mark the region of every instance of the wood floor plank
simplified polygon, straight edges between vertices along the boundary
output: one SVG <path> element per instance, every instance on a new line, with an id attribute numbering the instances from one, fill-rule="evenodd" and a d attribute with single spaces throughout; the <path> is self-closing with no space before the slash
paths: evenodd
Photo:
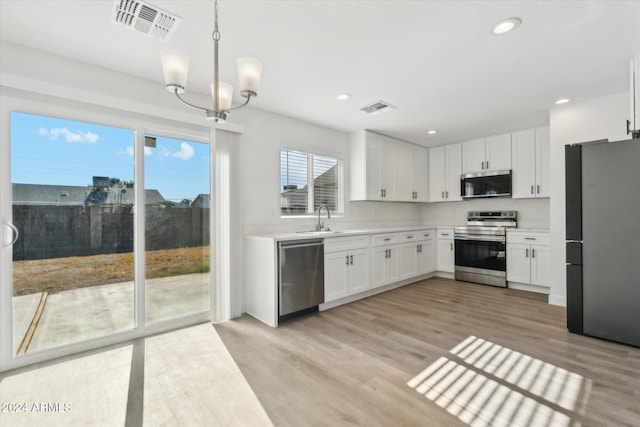
<path id="1" fill-rule="evenodd" d="M 518 425 L 517 420 L 526 420 L 523 425 L 539 424 L 541 418 L 554 416 L 540 425 L 552 425 L 559 420 L 587 426 L 640 426 L 640 349 L 569 333 L 566 328 L 565 309 L 546 304 L 546 296 L 519 291 L 472 284 L 446 279 L 432 278 L 332 309 L 286 322 L 275 330 L 248 316 L 214 326 L 276 426 L 347 426 L 463 426 L 467 418 L 477 425 L 497 425 L 505 419 L 486 417 L 487 407 L 492 405 L 512 417 L 510 425 Z M 451 403 L 446 405 L 433 398 L 406 383 L 441 359 L 497 388 L 490 394 L 481 388 L 475 391 L 483 413 L 462 413 Z M 493 374 L 482 364 L 469 363 L 485 355 L 488 362 L 499 351 L 518 356 L 523 365 L 509 367 L 507 358 L 497 365 Z M 482 339 L 484 347 L 466 358 L 449 351 L 472 335 Z M 450 385 L 437 385 L 460 403 L 468 389 L 453 393 L 459 385 L 453 378 Z M 502 408 L 514 402 L 525 402 L 540 412 L 515 414 L 519 408 Z M 495 399 L 497 391 L 511 393 L 510 399 Z M 520 387 L 530 382 L 531 390 Z"/>

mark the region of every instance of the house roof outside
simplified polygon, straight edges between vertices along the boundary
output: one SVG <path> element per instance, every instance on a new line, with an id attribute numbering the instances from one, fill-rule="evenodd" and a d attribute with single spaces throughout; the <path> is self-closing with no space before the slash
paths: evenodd
<path id="1" fill-rule="evenodd" d="M 38 184 L 30 184 L 12 183 L 12 190 L 13 194 L 12 197 L 14 205 L 84 205 L 88 204 L 103 205 L 133 205 L 135 195 L 132 188 L 109 187 L 106 192 L 103 188 L 97 189 L 92 186 L 73 186 Z M 146 204 L 157 204 L 166 201 L 159 191 L 154 189 L 149 189 L 144 191 Z"/>

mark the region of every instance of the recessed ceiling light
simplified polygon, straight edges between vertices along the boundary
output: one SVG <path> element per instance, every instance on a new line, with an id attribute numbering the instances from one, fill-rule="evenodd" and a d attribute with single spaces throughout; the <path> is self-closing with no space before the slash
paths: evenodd
<path id="1" fill-rule="evenodd" d="M 510 18 L 501 21 L 495 25 L 493 29 L 492 28 L 492 33 L 496 35 L 501 35 L 509 32 L 515 29 L 521 24 L 521 20 L 518 18 Z"/>
<path id="2" fill-rule="evenodd" d="M 437 134 L 438 132 L 437 130 L 433 129 L 431 131 L 430 129 L 427 133 L 427 134 L 432 135 Z"/>
<path id="3" fill-rule="evenodd" d="M 350 99 L 352 97 L 351 94 L 346 93 L 342 93 L 338 95 L 337 94 L 336 99 L 337 99 L 341 101 L 345 101 Z"/>
<path id="4" fill-rule="evenodd" d="M 557 99 L 559 100 L 555 101 L 555 104 L 559 105 L 567 103 L 571 100 L 567 98 L 563 98 L 561 99 Z"/>

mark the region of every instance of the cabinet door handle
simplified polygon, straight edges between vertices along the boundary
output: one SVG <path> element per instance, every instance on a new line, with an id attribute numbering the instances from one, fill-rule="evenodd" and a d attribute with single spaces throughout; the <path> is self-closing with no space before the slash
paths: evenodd
<path id="1" fill-rule="evenodd" d="M 445 198 L 444 195 L 444 190 L 442 193 L 442 197 L 440 198 L 444 199 Z"/>
<path id="2" fill-rule="evenodd" d="M 484 161 L 482 161 L 481 165 L 481 169 L 484 170 Z"/>
<path id="3" fill-rule="evenodd" d="M 529 248 L 525 249 L 525 257 L 528 258 L 529 256 L 529 249 L 527 249 Z"/>
<path id="4" fill-rule="evenodd" d="M 349 257 L 347 254 L 346 259 L 346 265 L 349 265 Z"/>
<path id="5" fill-rule="evenodd" d="M 389 241 L 392 239 L 390 238 L 385 238 L 384 241 Z"/>
<path id="6" fill-rule="evenodd" d="M 420 245 L 417 245 L 416 248 L 416 252 L 419 253 L 420 251 Z"/>
<path id="7" fill-rule="evenodd" d="M 533 237 L 525 237 L 524 240 L 531 240 L 535 241 L 537 239 Z"/>
<path id="8" fill-rule="evenodd" d="M 535 258 L 535 249 L 532 248 L 531 251 L 531 258 Z"/>
<path id="9" fill-rule="evenodd" d="M 411 239 L 415 236 L 412 235 L 407 236 L 408 239 Z"/>
<path id="10" fill-rule="evenodd" d="M 540 191 L 540 185 L 537 185 L 537 192 L 539 195 Z"/>
<path id="11" fill-rule="evenodd" d="M 453 246 L 453 243 L 450 243 L 450 248 L 452 252 L 454 248 Z"/>
<path id="12" fill-rule="evenodd" d="M 353 255 L 351 255 L 349 256 L 350 260 L 350 265 L 353 265 Z"/>
<path id="13" fill-rule="evenodd" d="M 531 194 L 534 194 L 534 185 L 531 185 Z"/>
<path id="14" fill-rule="evenodd" d="M 451 234 L 449 233 L 441 233 L 442 236 L 448 236 Z"/>
<path id="15" fill-rule="evenodd" d="M 488 171 L 489 167 L 489 161 L 486 161 L 486 168 Z"/>
<path id="16" fill-rule="evenodd" d="M 448 199 L 448 191 L 445 191 L 446 199 Z"/>
<path id="17" fill-rule="evenodd" d="M 384 191 L 383 193 L 383 189 L 381 189 L 380 192 L 380 197 L 383 197 Z"/>

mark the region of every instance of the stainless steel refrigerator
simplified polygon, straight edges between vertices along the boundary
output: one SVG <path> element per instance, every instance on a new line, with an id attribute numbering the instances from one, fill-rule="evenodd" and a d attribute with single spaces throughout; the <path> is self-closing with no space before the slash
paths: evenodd
<path id="1" fill-rule="evenodd" d="M 640 139 L 613 142 L 599 141 L 565 146 L 566 184 L 567 324 L 569 331 L 640 347 Z"/>

